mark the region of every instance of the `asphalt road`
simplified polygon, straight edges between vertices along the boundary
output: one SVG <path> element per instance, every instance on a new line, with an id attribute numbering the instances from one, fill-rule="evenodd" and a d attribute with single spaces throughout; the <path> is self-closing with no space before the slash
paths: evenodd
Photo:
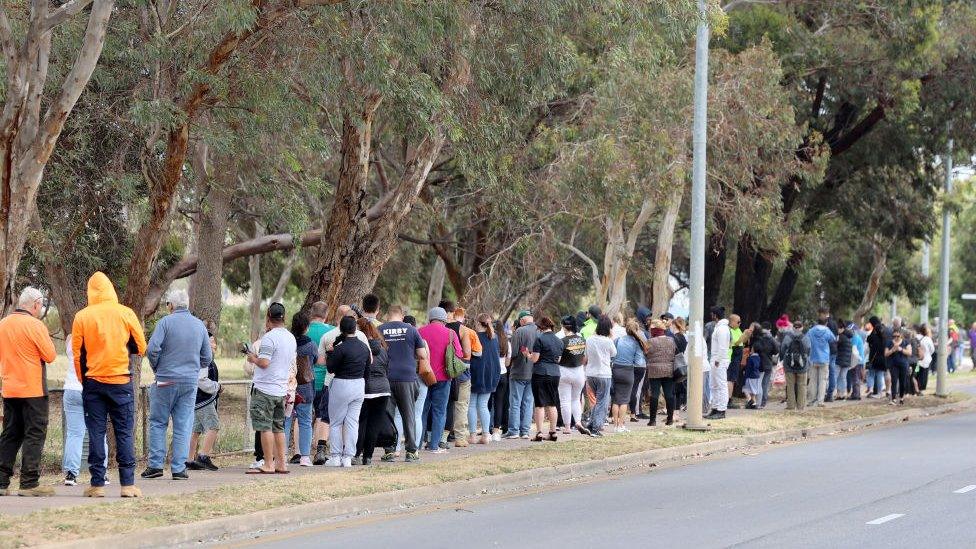
<path id="1" fill-rule="evenodd" d="M 249 541 L 246 545 L 293 549 L 319 546 L 464 548 L 501 547 L 527 548 L 656 546 L 683 547 L 940 547 L 976 547 L 976 414 L 964 414 L 842 437 L 780 447 L 754 455 L 737 456 L 525 495 L 489 499 L 454 508 L 316 527 Z"/>

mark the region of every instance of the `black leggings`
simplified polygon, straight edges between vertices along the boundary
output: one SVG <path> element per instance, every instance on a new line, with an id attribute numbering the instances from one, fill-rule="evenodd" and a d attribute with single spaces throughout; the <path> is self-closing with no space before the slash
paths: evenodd
<path id="1" fill-rule="evenodd" d="M 509 382 L 507 374 L 501 375 L 496 389 L 491 395 L 489 399 L 489 408 L 491 412 L 493 427 L 507 432 L 508 421 L 509 399 Z"/>
<path id="2" fill-rule="evenodd" d="M 359 434 L 357 448 L 362 456 L 366 458 L 372 458 L 380 431 L 384 421 L 388 421 L 384 416 L 387 412 L 389 396 L 383 396 L 366 399 L 364 399 L 360 416 Z"/>
<path id="3" fill-rule="evenodd" d="M 891 399 L 894 400 L 897 393 L 897 398 L 903 399 L 908 389 L 908 384 L 910 383 L 908 366 L 904 364 L 901 365 L 893 364 L 890 369 L 891 385 L 890 391 Z"/>
<path id="4" fill-rule="evenodd" d="M 631 389 L 631 394 L 629 403 L 630 413 L 634 415 L 640 414 L 641 410 L 641 402 L 643 394 L 647 392 L 645 375 L 646 367 L 634 367 L 634 383 Z M 642 389 L 640 394 L 638 394 L 638 389 Z"/>
<path id="5" fill-rule="evenodd" d="M 927 368 L 920 367 L 916 375 L 916 378 L 918 382 L 919 391 L 923 391 L 927 389 L 927 383 L 929 375 L 929 369 Z"/>
<path id="6" fill-rule="evenodd" d="M 645 380 L 649 385 L 651 395 L 650 402 L 650 415 L 651 421 L 655 421 L 657 413 L 659 399 L 662 387 L 663 389 L 667 413 L 667 418 L 669 421 L 673 420 L 675 405 L 675 395 L 674 390 L 675 384 L 673 378 L 654 378 Z"/>

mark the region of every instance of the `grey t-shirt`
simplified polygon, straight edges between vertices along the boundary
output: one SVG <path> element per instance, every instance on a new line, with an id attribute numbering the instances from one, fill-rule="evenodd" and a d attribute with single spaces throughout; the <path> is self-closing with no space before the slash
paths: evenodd
<path id="1" fill-rule="evenodd" d="M 267 368 L 256 367 L 253 379 L 254 387 L 264 393 L 272 396 L 283 397 L 287 394 L 287 389 L 291 368 L 296 363 L 297 351 L 297 344 L 295 338 L 290 331 L 282 327 L 277 327 L 267 332 L 260 340 L 259 358 L 271 360 Z"/>
<path id="2" fill-rule="evenodd" d="M 521 353 L 523 348 L 532 351 L 539 332 L 536 324 L 530 323 L 517 329 L 513 335 L 511 344 L 513 356 L 509 370 L 510 372 L 510 379 L 519 380 L 531 380 L 533 371 L 533 363 Z"/>

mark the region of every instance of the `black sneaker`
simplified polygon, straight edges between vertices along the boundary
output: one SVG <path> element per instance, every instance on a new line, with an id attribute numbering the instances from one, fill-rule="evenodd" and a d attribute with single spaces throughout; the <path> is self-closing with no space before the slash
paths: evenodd
<path id="1" fill-rule="evenodd" d="M 325 446 L 317 448 L 313 461 L 313 465 L 324 465 L 328 458 L 327 452 Z"/>
<path id="2" fill-rule="evenodd" d="M 407 452 L 405 456 L 405 462 L 415 462 L 420 461 L 420 457 L 418 453 L 416 452 Z"/>
<path id="3" fill-rule="evenodd" d="M 63 483 L 66 486 L 77 486 L 77 477 L 73 472 L 68 472 L 65 476 Z"/>
<path id="4" fill-rule="evenodd" d="M 189 476 L 185 469 L 184 471 L 172 473 L 172 480 L 188 480 Z"/>
<path id="5" fill-rule="evenodd" d="M 746 404 L 745 408 L 748 409 L 752 410 L 757 408 L 756 404 L 753 402 L 751 401 Z"/>
<path id="6" fill-rule="evenodd" d="M 724 411 L 713 410 L 709 415 L 705 416 L 705 419 L 713 419 L 711 420 L 725 419 L 727 413 Z"/>
<path id="7" fill-rule="evenodd" d="M 387 452 L 381 457 L 381 461 L 386 462 L 394 462 L 396 458 L 396 456 L 395 452 Z"/>
<path id="8" fill-rule="evenodd" d="M 301 459 L 301 455 L 299 454 L 295 454 L 289 459 L 288 463 L 291 464 L 299 464 Z"/>
<path id="9" fill-rule="evenodd" d="M 215 471 L 219 470 L 219 467 L 215 465 L 210 457 L 206 455 L 199 455 L 195 463 L 199 468 L 211 471 Z"/>
<path id="10" fill-rule="evenodd" d="M 152 479 L 161 478 L 164 473 L 162 469 L 156 468 L 152 468 L 150 467 L 143 471 L 140 478 L 147 479 Z"/>
<path id="11" fill-rule="evenodd" d="M 730 399 L 727 406 L 728 409 L 737 409 L 741 408 L 740 406 L 735 403 L 732 399 Z"/>
<path id="12" fill-rule="evenodd" d="M 367 466 L 371 465 L 372 461 L 372 458 L 364 457 L 361 458 L 361 463 L 363 466 Z"/>
<path id="13" fill-rule="evenodd" d="M 202 464 L 197 461 L 203 456 L 198 456 L 197 460 L 189 461 L 185 462 L 186 469 L 191 470 L 203 470 L 204 468 Z"/>

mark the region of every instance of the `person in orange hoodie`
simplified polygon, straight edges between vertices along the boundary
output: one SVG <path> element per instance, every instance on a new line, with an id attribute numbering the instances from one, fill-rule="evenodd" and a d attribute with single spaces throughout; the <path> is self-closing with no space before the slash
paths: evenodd
<path id="1" fill-rule="evenodd" d="M 129 308 L 120 304 L 114 287 L 106 275 L 97 271 L 88 281 L 87 290 L 89 305 L 76 314 L 72 328 L 72 347 L 76 372 L 83 385 L 83 404 L 90 443 L 88 459 L 92 485 L 83 494 L 88 497 L 104 497 L 105 473 L 105 448 L 102 442 L 106 432 L 108 420 L 112 420 L 116 441 L 116 458 L 118 462 L 122 497 L 140 497 L 142 492 L 134 485 L 134 472 L 136 463 L 134 445 L 134 390 L 131 382 L 130 355 L 144 356 L 147 345 L 142 327 L 135 313 Z"/>
<path id="2" fill-rule="evenodd" d="M 54 496 L 54 489 L 48 486 L 39 486 L 40 461 L 46 436 L 48 420 L 48 395 L 46 381 L 46 365 L 56 360 L 56 352 L 46 326 L 37 318 L 43 308 L 44 295 L 34 287 L 27 287 L 20 294 L 15 311 L 0 321 L 0 378 L 2 382 L 3 412 L 3 430 L 0 436 L 0 495 L 7 495 L 18 450 L 22 452 L 22 459 L 19 496 Z"/>

